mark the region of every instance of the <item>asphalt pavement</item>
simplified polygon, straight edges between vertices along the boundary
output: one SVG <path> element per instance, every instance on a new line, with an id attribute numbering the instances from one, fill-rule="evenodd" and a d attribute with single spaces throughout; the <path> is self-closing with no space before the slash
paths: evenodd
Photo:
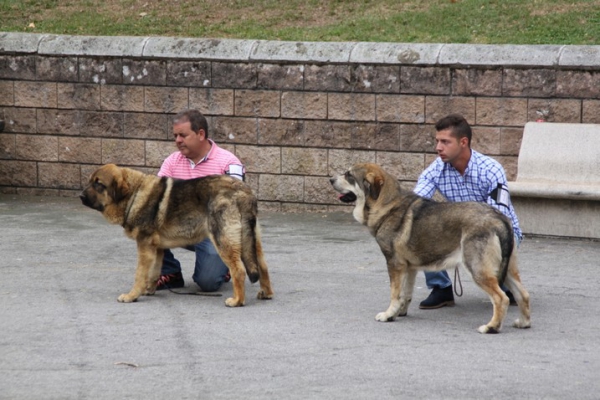
<path id="1" fill-rule="evenodd" d="M 456 300 L 456 307 L 420 311 L 417 304 L 429 294 L 420 273 L 408 316 L 389 323 L 375 322 L 375 315 L 389 305 L 389 284 L 384 259 L 371 235 L 347 213 L 313 214 L 261 213 L 263 244 L 275 294 L 273 301 L 256 300 L 258 285 L 246 284 L 247 302 L 243 308 L 227 308 L 223 302 L 231 293 L 231 283 L 225 284 L 219 297 L 184 295 L 162 291 L 130 304 L 117 303 L 117 297 L 131 288 L 136 260 L 135 243 L 124 236 L 120 227 L 108 224 L 98 212 L 82 206 L 77 198 L 0 196 L 0 399 L 407 399 L 600 399 L 600 293 L 599 286 L 600 243 L 594 241 L 527 237 L 519 250 L 521 277 L 531 296 L 532 329 L 521 330 L 510 327 L 519 312 L 511 306 L 500 335 L 480 335 L 475 328 L 491 319 L 492 304 L 465 274 L 461 274 L 464 295 Z M 192 253 L 178 248 L 174 253 L 182 261 L 186 287 L 177 291 L 194 293 Z"/>

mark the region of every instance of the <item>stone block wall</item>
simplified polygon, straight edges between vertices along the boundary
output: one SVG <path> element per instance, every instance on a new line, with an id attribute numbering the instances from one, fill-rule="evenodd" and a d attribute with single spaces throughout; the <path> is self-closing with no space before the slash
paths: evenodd
<path id="1" fill-rule="evenodd" d="M 378 162 L 410 187 L 424 168 L 435 158 L 433 123 L 450 112 L 462 113 L 474 127 L 473 148 L 502 162 L 511 181 L 517 176 L 517 160 L 524 123 L 541 118 L 552 122 L 600 123 L 600 46 L 519 46 L 376 43 L 304 43 L 265 41 L 132 37 L 95 37 L 0 33 L 0 120 L 5 120 L 5 129 L 0 134 L 0 193 L 73 196 L 78 194 L 91 172 L 102 163 L 115 163 L 155 174 L 164 158 L 174 150 L 170 118 L 181 109 L 198 108 L 209 117 L 209 136 L 241 158 L 248 170 L 247 180 L 257 194 L 263 209 L 325 211 L 342 209 L 327 179 L 358 161 Z"/>

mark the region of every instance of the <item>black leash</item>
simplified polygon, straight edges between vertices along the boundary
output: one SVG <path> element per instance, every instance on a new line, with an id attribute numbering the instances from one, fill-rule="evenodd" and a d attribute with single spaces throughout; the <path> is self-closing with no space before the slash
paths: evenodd
<path id="1" fill-rule="evenodd" d="M 454 293 L 455 293 L 457 297 L 462 297 L 463 293 L 462 280 L 461 282 L 459 271 L 459 266 L 455 267 L 454 284 Z M 458 286 L 460 286 L 460 294 L 458 291 Z M 457 287 L 457 283 L 458 281 L 458 285 Z"/>
<path id="2" fill-rule="evenodd" d="M 194 295 L 198 296 L 215 297 L 221 297 L 223 293 L 209 292 L 204 292 L 200 291 L 194 292 L 179 292 L 175 291 L 172 289 L 167 287 L 166 289 L 170 291 L 172 293 L 179 295 Z"/>

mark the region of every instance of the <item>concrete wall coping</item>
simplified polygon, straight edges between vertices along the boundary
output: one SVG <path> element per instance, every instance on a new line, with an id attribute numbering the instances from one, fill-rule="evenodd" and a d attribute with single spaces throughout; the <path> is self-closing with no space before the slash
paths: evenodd
<path id="1" fill-rule="evenodd" d="M 131 57 L 258 62 L 335 63 L 388 64 L 448 66 L 583 67 L 597 67 L 600 63 L 600 45 L 589 46 L 569 45 L 496 45 L 353 42 L 305 42 L 163 37 L 135 37 L 119 36 L 115 37 L 62 35 L 8 32 L 0 32 L 0 54 L 35 54 L 51 56 L 77 55 L 84 56 Z"/>

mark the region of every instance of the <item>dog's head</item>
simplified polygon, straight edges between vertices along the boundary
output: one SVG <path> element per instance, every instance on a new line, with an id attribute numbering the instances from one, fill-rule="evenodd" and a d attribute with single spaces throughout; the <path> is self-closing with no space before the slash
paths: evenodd
<path id="1" fill-rule="evenodd" d="M 370 199 L 375 201 L 378 199 L 385 181 L 385 174 L 381 168 L 377 164 L 363 163 L 361 164 L 356 164 L 343 174 L 330 178 L 330 181 L 333 187 L 339 194 L 339 200 L 346 203 L 350 203 L 357 200 L 366 201 Z"/>
<path id="2" fill-rule="evenodd" d="M 88 184 L 81 193 L 80 196 L 83 205 L 102 212 L 111 204 L 116 204 L 128 196 L 129 192 L 129 187 L 127 183 L 124 170 L 113 164 L 106 164 L 93 172 L 89 179 Z"/>

